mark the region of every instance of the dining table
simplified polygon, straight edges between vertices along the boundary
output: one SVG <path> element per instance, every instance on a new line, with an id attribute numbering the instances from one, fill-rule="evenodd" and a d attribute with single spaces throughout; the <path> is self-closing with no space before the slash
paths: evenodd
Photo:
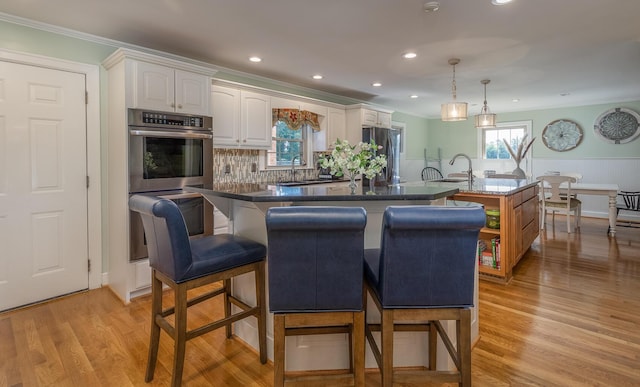
<path id="1" fill-rule="evenodd" d="M 615 236 L 616 230 L 616 224 L 617 212 L 616 208 L 617 200 L 617 195 L 620 187 L 616 184 L 590 183 L 584 183 L 572 183 L 570 188 L 572 195 L 582 194 L 587 195 L 593 195 L 608 196 L 608 218 L 609 222 L 608 233 L 611 236 Z M 561 192 L 566 193 L 567 189 L 567 184 L 563 183 L 560 187 Z M 548 190 L 547 186 L 544 190 Z"/>

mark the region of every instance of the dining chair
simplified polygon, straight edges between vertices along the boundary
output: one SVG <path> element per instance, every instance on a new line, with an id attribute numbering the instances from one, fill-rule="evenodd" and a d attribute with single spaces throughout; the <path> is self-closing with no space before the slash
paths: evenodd
<path id="1" fill-rule="evenodd" d="M 422 171 L 421 175 L 423 181 L 432 181 L 442 179 L 443 177 L 442 173 L 437 168 L 431 167 L 425 167 Z"/>
<path id="2" fill-rule="evenodd" d="M 403 385 L 424 385 L 428 382 L 457 383 L 462 386 L 471 386 L 471 308 L 474 304 L 474 278 L 479 230 L 485 225 L 485 212 L 481 206 L 467 207 L 454 207 L 427 205 L 388 206 L 383 214 L 381 243 L 378 248 L 365 250 L 365 287 L 379 313 L 380 323 L 374 322 L 377 316 L 370 316 L 366 305 L 367 316 L 366 337 L 381 373 L 383 387 L 391 387 L 395 383 Z M 394 367 L 394 335 L 395 331 L 410 332 L 426 332 L 428 336 L 428 364 L 423 367 Z M 437 370 L 437 342 L 441 339 L 457 370 Z M 447 332 L 440 321 L 455 320 L 455 330 Z M 417 345 L 422 341 L 414 340 L 412 345 Z M 376 337 L 373 332 L 381 332 Z"/>
<path id="3" fill-rule="evenodd" d="M 365 349 L 364 334 L 365 316 L 363 301 L 364 231 L 367 219 L 364 207 L 302 206 L 269 208 L 266 215 L 266 225 L 269 245 L 268 262 L 269 309 L 274 315 L 274 386 L 295 385 L 309 386 L 344 385 L 364 387 Z M 349 338 L 349 361 L 348 372 L 339 374 L 324 371 L 306 372 L 296 375 L 286 372 L 285 365 L 287 357 L 285 341 L 287 336 L 296 336 L 312 334 L 338 334 L 347 334 Z"/>
<path id="4" fill-rule="evenodd" d="M 546 216 L 548 211 L 552 211 L 552 223 L 555 227 L 555 212 L 567 213 L 567 232 L 571 234 L 571 214 L 573 211 L 576 229 L 580 227 L 581 209 L 581 202 L 572 196 L 571 188 L 571 184 L 576 182 L 576 177 L 557 175 L 546 175 L 537 177 L 537 180 L 541 182 L 541 229 L 544 229 L 546 222 Z M 562 189 L 559 187 L 565 183 Z"/>
<path id="5" fill-rule="evenodd" d="M 225 326 L 227 339 L 232 337 L 232 323 L 248 317 L 253 317 L 257 319 L 260 362 L 265 365 L 267 359 L 266 338 L 265 271 L 266 246 L 248 239 L 230 234 L 217 234 L 190 240 L 184 219 L 176 203 L 167 199 L 137 194 L 130 197 L 129 208 L 140 214 L 144 226 L 152 277 L 151 331 L 145 382 L 153 380 L 158 353 L 160 330 L 164 330 L 174 341 L 174 352 L 171 385 L 177 387 L 182 384 L 186 341 Z M 223 297 L 225 317 L 188 331 L 187 316 L 188 308 L 219 295 Z M 241 300 L 231 295 L 231 278 L 245 273 L 255 273 L 256 306 L 249 306 L 246 300 Z M 222 286 L 188 299 L 186 291 L 221 281 Z M 163 310 L 163 284 L 174 291 L 174 306 Z M 231 314 L 231 303 L 239 308 L 239 312 Z"/>
<path id="6" fill-rule="evenodd" d="M 622 191 L 622 190 L 618 193 L 618 197 L 622 199 L 622 202 L 618 201 L 618 203 L 616 206 L 616 220 L 620 211 L 629 211 L 640 212 L 640 192 L 636 191 Z M 639 227 L 637 226 L 633 226 L 631 222 L 629 222 L 628 226 L 622 225 L 620 226 L 627 227 Z"/>

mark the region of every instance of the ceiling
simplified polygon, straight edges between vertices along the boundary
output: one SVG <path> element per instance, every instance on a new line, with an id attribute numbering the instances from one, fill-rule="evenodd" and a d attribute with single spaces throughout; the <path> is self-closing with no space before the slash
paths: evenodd
<path id="1" fill-rule="evenodd" d="M 228 69 L 348 97 L 419 116 L 438 117 L 441 103 L 451 101 L 452 68 L 448 63 L 449 58 L 460 57 L 461 63 L 455 67 L 458 101 L 470 102 L 469 115 L 478 114 L 483 100 L 482 79 L 491 79 L 487 89 L 487 103 L 494 113 L 508 112 L 640 100 L 640 0 L 515 0 L 508 5 L 495 6 L 488 0 L 441 0 L 438 12 L 424 12 L 424 0 L 331 0 L 313 1 L 287 0 L 55 0 L 1 0 L 0 5 L 3 19 L 28 24 L 31 20 L 203 61 L 223 69 Z M 406 51 L 415 51 L 418 55 L 413 61 L 401 58 Z M 261 63 L 251 63 L 247 59 L 255 54 L 263 59 Z M 321 73 L 325 78 L 317 81 L 310 77 Z M 372 82 L 381 82 L 383 86 L 373 87 Z"/>

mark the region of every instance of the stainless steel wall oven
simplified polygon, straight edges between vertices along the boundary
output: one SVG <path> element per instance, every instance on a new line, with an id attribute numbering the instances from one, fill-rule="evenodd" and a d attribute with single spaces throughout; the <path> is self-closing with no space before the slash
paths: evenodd
<path id="1" fill-rule="evenodd" d="M 213 171 L 212 118 L 207 116 L 189 115 L 137 109 L 129 109 L 128 114 L 129 148 L 129 194 L 140 193 L 163 197 L 174 201 L 180 209 L 185 219 L 190 236 L 208 235 L 213 233 L 213 207 L 201 195 L 182 191 L 182 187 L 189 185 L 204 186 L 213 182 Z M 146 242 L 141 220 L 138 213 L 130 212 L 130 240 L 131 260 L 143 259 L 147 257 Z"/>

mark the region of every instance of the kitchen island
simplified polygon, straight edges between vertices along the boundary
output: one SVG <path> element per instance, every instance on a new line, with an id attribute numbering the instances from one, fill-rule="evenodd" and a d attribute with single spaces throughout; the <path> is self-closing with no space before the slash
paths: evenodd
<path id="1" fill-rule="evenodd" d="M 353 206 L 364 207 L 367 212 L 367 225 L 365 231 L 365 247 L 379 247 L 382 218 L 385 208 L 390 205 L 420 205 L 445 204 L 445 199 L 459 193 L 459 187 L 433 184 L 402 184 L 389 187 L 358 187 L 356 194 L 351 194 L 348 182 L 294 186 L 236 183 L 216 183 L 207 187 L 185 187 L 186 191 L 199 192 L 229 218 L 229 232 L 267 244 L 267 235 L 265 223 L 265 214 L 268 208 L 277 206 L 308 205 Z M 330 335 L 311 335 L 290 337 L 286 343 L 286 369 L 290 371 L 317 369 L 339 369 L 348 368 L 348 336 L 344 334 Z M 395 364 L 399 366 L 428 365 L 427 338 L 426 333 L 398 332 L 396 336 Z M 253 273 L 235 278 L 233 282 L 233 294 L 249 304 L 255 305 Z M 257 349 L 257 328 L 253 319 L 245 319 L 234 324 L 234 334 Z M 442 355 L 437 358 L 437 369 L 453 369 L 453 363 L 445 356 L 446 350 L 440 340 L 438 351 Z M 268 314 L 267 323 L 267 337 L 268 357 L 273 360 L 273 332 L 272 315 Z M 478 338 L 477 308 L 472 314 L 472 341 Z M 451 321 L 442 321 L 444 328 L 455 338 L 455 323 Z M 371 368 L 377 367 L 372 353 L 367 349 L 366 367 Z M 368 315 L 369 321 L 380 321 L 374 306 Z M 477 305 L 477 277 L 474 298 Z M 424 345 L 415 345 L 418 341 Z"/>
<path id="2" fill-rule="evenodd" d="M 467 180 L 455 183 L 430 183 L 440 186 L 455 187 L 459 188 L 459 192 L 447 198 L 449 205 L 455 205 L 456 201 L 475 202 L 483 204 L 486 211 L 499 211 L 499 217 L 492 224 L 493 228 L 485 227 L 481 230 L 480 237 L 481 254 L 479 268 L 480 278 L 504 283 L 508 283 L 512 277 L 513 269 L 539 234 L 539 184 L 538 180 L 516 179 L 483 178 L 474 180 L 470 185 Z"/>

